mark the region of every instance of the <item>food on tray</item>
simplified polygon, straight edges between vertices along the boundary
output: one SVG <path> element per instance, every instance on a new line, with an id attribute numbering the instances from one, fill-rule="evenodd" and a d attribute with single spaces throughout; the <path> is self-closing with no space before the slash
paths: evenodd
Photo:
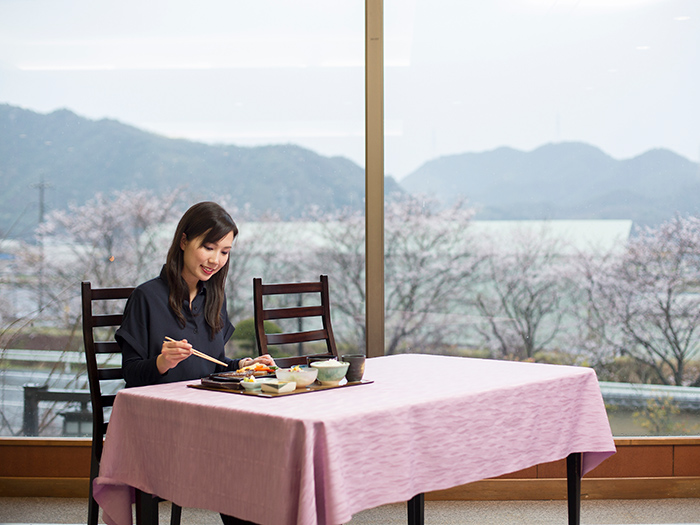
<path id="1" fill-rule="evenodd" d="M 261 390 L 261 386 L 267 381 L 271 381 L 273 379 L 265 378 L 256 378 L 253 376 L 248 376 L 241 380 L 240 385 L 245 391 L 250 392 L 256 392 Z"/>
<path id="2" fill-rule="evenodd" d="M 265 392 L 276 393 L 280 393 L 293 392 L 296 388 L 296 382 L 273 381 L 269 381 L 262 384 L 262 391 Z"/>
<path id="3" fill-rule="evenodd" d="M 336 359 L 326 359 L 328 360 L 317 361 L 311 364 L 316 367 L 330 368 L 346 366 L 344 362 L 340 362 Z"/>
<path id="4" fill-rule="evenodd" d="M 234 372 L 224 372 L 213 374 L 218 378 L 222 378 L 226 379 L 229 378 L 242 379 L 246 377 L 253 376 L 257 377 L 268 376 L 275 373 L 274 372 L 278 367 L 275 366 L 271 367 L 261 363 L 256 363 L 239 369 Z"/>
<path id="5" fill-rule="evenodd" d="M 244 367 L 237 370 L 236 373 L 242 373 L 248 376 L 250 371 L 255 375 L 266 374 L 273 373 L 278 367 L 271 367 L 262 363 L 255 363 L 255 364 Z"/>

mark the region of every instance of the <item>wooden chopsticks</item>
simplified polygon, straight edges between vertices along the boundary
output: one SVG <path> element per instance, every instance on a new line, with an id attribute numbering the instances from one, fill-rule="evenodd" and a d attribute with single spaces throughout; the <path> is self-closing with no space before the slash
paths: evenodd
<path id="1" fill-rule="evenodd" d="M 204 353 L 192 348 L 192 353 L 196 356 L 210 361 L 228 368 L 227 364 L 212 357 Z M 178 342 L 174 339 L 167 336 L 166 335 L 165 339 L 171 342 Z"/>

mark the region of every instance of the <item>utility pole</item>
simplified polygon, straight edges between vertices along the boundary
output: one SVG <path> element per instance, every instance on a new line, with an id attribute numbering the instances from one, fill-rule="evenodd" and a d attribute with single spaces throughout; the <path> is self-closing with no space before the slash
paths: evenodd
<path id="1" fill-rule="evenodd" d="M 40 252 L 39 271 L 38 310 L 41 314 L 44 306 L 43 302 L 44 286 L 44 244 L 43 233 L 39 232 L 37 235 L 37 240 Z M 40 182 L 31 184 L 31 187 L 39 190 L 39 207 L 38 226 L 42 225 L 44 221 L 45 211 L 45 190 L 51 186 L 51 184 L 45 181 L 43 175 Z"/>

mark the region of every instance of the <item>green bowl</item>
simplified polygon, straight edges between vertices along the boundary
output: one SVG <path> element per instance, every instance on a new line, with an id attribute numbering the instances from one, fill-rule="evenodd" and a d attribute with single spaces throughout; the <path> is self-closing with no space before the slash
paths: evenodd
<path id="1" fill-rule="evenodd" d="M 333 359 L 321 361 L 312 362 L 310 366 L 318 370 L 317 380 L 324 386 L 337 386 L 341 380 L 345 377 L 349 366 L 349 362 L 343 362 Z"/>

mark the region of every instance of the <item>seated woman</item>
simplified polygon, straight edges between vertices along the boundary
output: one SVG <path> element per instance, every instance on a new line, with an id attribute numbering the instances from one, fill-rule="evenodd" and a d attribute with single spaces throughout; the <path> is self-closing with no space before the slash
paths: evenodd
<path id="1" fill-rule="evenodd" d="M 114 335 L 122 350 L 122 367 L 127 387 L 165 383 L 202 378 L 212 373 L 238 369 L 258 362 L 274 367 L 274 360 L 268 354 L 254 358 L 232 359 L 225 356 L 224 347 L 235 329 L 228 318 L 224 291 L 231 249 L 238 232 L 235 222 L 221 206 L 212 202 L 203 202 L 194 205 L 184 214 L 178 225 L 163 268 L 159 276 L 136 287 L 126 304 L 123 323 Z M 199 357 L 191 356 L 193 348 L 227 364 L 226 368 Z M 222 515 L 224 524 L 246 523 L 235 518 Z"/>

